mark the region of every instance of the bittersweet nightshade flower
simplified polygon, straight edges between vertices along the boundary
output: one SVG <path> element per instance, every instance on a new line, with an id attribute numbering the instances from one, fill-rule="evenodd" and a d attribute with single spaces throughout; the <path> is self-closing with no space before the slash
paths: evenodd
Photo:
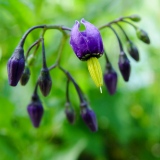
<path id="1" fill-rule="evenodd" d="M 139 61 L 139 53 L 137 47 L 130 41 L 128 41 L 127 46 L 128 51 L 130 55 L 134 60 Z"/>
<path id="2" fill-rule="evenodd" d="M 67 102 L 65 106 L 65 111 L 66 117 L 69 123 L 72 124 L 74 123 L 75 119 L 75 113 L 73 109 L 73 108 L 69 102 Z"/>
<path id="3" fill-rule="evenodd" d="M 39 99 L 38 95 L 34 94 L 32 97 L 32 100 L 30 104 L 28 105 L 27 110 L 32 123 L 35 128 L 39 127 L 43 114 L 44 110 L 43 111 L 43 107 Z"/>
<path id="4" fill-rule="evenodd" d="M 38 83 L 41 91 L 44 96 L 47 96 L 50 92 L 52 86 L 52 82 L 48 68 L 43 68 L 41 71 L 40 75 L 38 79 Z"/>
<path id="5" fill-rule="evenodd" d="M 10 85 L 12 86 L 16 86 L 18 83 L 20 79 L 23 72 L 25 66 L 24 51 L 22 47 L 20 46 L 18 46 L 15 50 L 11 57 L 8 61 L 7 67 L 8 73 L 8 80 Z"/>
<path id="6" fill-rule="evenodd" d="M 81 116 L 83 120 L 88 127 L 92 132 L 96 132 L 98 129 L 98 127 L 95 113 L 94 112 L 94 111 L 89 108 L 87 103 L 82 103 L 80 107 L 82 108 L 80 108 L 81 110 Z"/>
<path id="7" fill-rule="evenodd" d="M 28 67 L 26 66 L 20 79 L 21 86 L 22 84 L 23 86 L 26 85 L 30 77 L 30 71 Z"/>
<path id="8" fill-rule="evenodd" d="M 73 50 L 78 58 L 83 61 L 87 61 L 88 68 L 91 76 L 97 87 L 101 87 L 103 82 L 101 68 L 99 63 L 97 59 L 98 58 L 102 56 L 104 51 L 103 46 L 102 39 L 99 30 L 92 24 L 82 19 L 81 22 L 85 27 L 87 29 L 84 31 L 79 31 L 80 24 L 79 21 L 76 21 L 71 31 L 70 44 Z"/>
<path id="9" fill-rule="evenodd" d="M 106 69 L 104 75 L 104 81 L 109 93 L 112 95 L 116 92 L 117 80 L 117 74 L 114 69 L 113 69 L 111 65 L 107 66 L 106 65 Z"/>
<path id="10" fill-rule="evenodd" d="M 137 37 L 145 43 L 148 44 L 150 44 L 150 40 L 148 35 L 146 31 L 143 30 L 138 28 L 136 31 Z"/>
<path id="11" fill-rule="evenodd" d="M 123 52 L 122 51 L 119 57 L 119 63 L 118 61 L 119 68 L 123 78 L 125 81 L 129 81 L 130 72 L 131 68 L 130 66 L 130 62 L 125 53 Z"/>

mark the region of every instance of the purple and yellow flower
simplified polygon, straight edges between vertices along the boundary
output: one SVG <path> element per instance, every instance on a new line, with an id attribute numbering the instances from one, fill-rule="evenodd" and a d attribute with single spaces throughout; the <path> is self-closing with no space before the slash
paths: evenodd
<path id="1" fill-rule="evenodd" d="M 102 73 L 100 65 L 98 61 L 98 58 L 102 56 L 104 51 L 102 39 L 99 31 L 94 25 L 82 19 L 81 22 L 85 27 L 85 31 L 81 31 L 79 30 L 80 24 L 79 20 L 78 22 L 77 20 L 71 31 L 70 44 L 73 50 L 78 58 L 83 61 L 87 61 L 88 69 L 92 78 L 96 85 L 96 86 L 101 88 L 101 87 L 103 83 Z"/>

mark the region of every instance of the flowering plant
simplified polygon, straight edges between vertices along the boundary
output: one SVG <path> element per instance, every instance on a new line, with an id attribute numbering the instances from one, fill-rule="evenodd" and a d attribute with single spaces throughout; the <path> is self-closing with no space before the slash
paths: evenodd
<path id="1" fill-rule="evenodd" d="M 72 125 L 75 121 L 75 112 L 70 99 L 69 94 L 69 83 L 73 83 L 78 95 L 80 102 L 80 114 L 83 120 L 90 130 L 94 132 L 97 131 L 98 127 L 96 116 L 94 112 L 89 105 L 87 99 L 82 91 L 80 87 L 73 77 L 68 71 L 64 69 L 60 63 L 60 59 L 62 58 L 62 53 L 64 45 L 69 37 L 70 41 L 70 44 L 75 54 L 79 60 L 87 62 L 89 72 L 96 86 L 100 88 L 101 94 L 102 92 L 103 79 L 106 86 L 108 93 L 112 95 L 116 93 L 117 84 L 117 80 L 118 76 L 108 57 L 100 32 L 103 29 L 108 28 L 112 30 L 116 37 L 118 41 L 120 51 L 118 63 L 119 70 L 125 82 L 129 81 L 131 69 L 131 65 L 129 59 L 124 51 L 122 43 L 118 34 L 112 25 L 117 25 L 123 33 L 126 39 L 129 54 L 135 61 L 139 61 L 139 53 L 137 48 L 133 42 L 131 41 L 126 32 L 120 24 L 121 23 L 125 23 L 131 25 L 136 31 L 137 37 L 145 43 L 148 44 L 150 43 L 150 39 L 145 31 L 139 28 L 133 23 L 130 21 L 136 22 L 140 21 L 140 17 L 136 15 L 132 15 L 130 16 L 122 17 L 112 21 L 98 28 L 89 22 L 84 19 L 80 21 L 76 21 L 72 28 L 67 27 L 59 25 L 43 25 L 35 26 L 26 31 L 12 55 L 8 62 L 7 68 L 8 70 L 8 78 L 10 86 L 16 86 L 20 80 L 21 85 L 26 85 L 29 80 L 31 74 L 30 68 L 34 62 L 37 50 L 41 43 L 42 49 L 42 68 L 40 74 L 35 83 L 35 88 L 32 96 L 31 101 L 27 108 L 29 116 L 34 127 L 39 127 L 41 120 L 43 116 L 43 106 L 38 95 L 38 89 L 39 87 L 43 96 L 48 96 L 51 90 L 52 86 L 52 80 L 50 74 L 51 70 L 55 68 L 59 68 L 67 77 L 66 89 L 66 100 L 65 111 L 66 117 Z M 63 35 L 60 48 L 58 52 L 57 59 L 53 65 L 49 67 L 47 65 L 47 58 L 45 52 L 44 34 L 50 29 L 59 30 Z M 24 45 L 27 37 L 34 29 L 42 28 L 42 33 L 39 39 L 38 39 L 24 52 Z M 98 60 L 99 57 L 104 57 L 106 61 L 106 65 L 104 74 L 102 74 L 101 66 Z M 81 31 L 79 30 L 80 24 L 85 25 L 85 30 Z M 34 53 L 30 55 L 30 51 L 35 47 Z"/>

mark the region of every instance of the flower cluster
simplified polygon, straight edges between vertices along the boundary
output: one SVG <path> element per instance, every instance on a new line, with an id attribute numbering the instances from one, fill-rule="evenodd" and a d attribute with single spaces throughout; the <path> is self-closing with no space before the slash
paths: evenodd
<path id="1" fill-rule="evenodd" d="M 120 24 L 121 23 L 125 23 L 131 25 L 136 31 L 137 37 L 145 43 L 148 44 L 150 43 L 150 39 L 145 31 L 139 28 L 130 21 L 136 22 L 140 21 L 140 17 L 136 15 L 131 15 L 133 16 L 122 17 L 97 28 L 92 24 L 84 19 L 80 21 L 76 21 L 72 28 L 61 26 L 56 25 L 50 26 L 45 25 L 35 26 L 29 29 L 23 36 L 21 40 L 8 62 L 7 68 L 8 70 L 8 78 L 10 86 L 16 86 L 20 80 L 21 85 L 26 85 L 29 80 L 30 76 L 30 68 L 35 60 L 35 55 L 41 43 L 42 49 L 42 66 L 39 77 L 38 76 L 37 80 L 30 104 L 28 105 L 27 110 L 32 123 L 34 127 L 39 127 L 43 114 L 44 110 L 42 104 L 38 95 L 38 89 L 39 87 L 43 96 L 48 96 L 51 90 L 52 86 L 52 80 L 50 75 L 50 71 L 57 67 L 64 73 L 67 78 L 66 89 L 66 98 L 65 111 L 66 117 L 69 123 L 73 124 L 75 121 L 75 112 L 70 99 L 69 92 L 69 84 L 72 83 L 76 89 L 80 102 L 80 115 L 84 122 L 92 132 L 98 131 L 98 126 L 96 116 L 94 112 L 91 108 L 85 96 L 80 87 L 70 73 L 63 68 L 60 63 L 61 54 L 65 43 L 68 38 L 70 38 L 70 44 L 75 54 L 79 60 L 87 62 L 89 72 L 96 86 L 100 88 L 100 92 L 102 93 L 102 86 L 104 82 L 109 94 L 112 95 L 116 93 L 117 84 L 118 78 L 117 73 L 110 61 L 104 48 L 104 46 L 100 32 L 101 29 L 108 28 L 112 30 L 116 37 L 118 41 L 120 50 L 118 64 L 119 70 L 125 82 L 129 81 L 131 69 L 131 64 L 123 48 L 123 46 L 117 31 L 113 28 L 113 24 L 118 26 L 123 33 L 126 38 L 127 44 L 127 49 L 129 54 L 135 61 L 139 61 L 139 54 L 138 50 L 136 46 L 129 38 L 127 34 Z M 62 32 L 62 36 L 63 35 L 56 62 L 52 66 L 48 67 L 47 65 L 45 52 L 44 35 L 47 29 L 56 29 Z M 35 41 L 29 48 L 26 52 L 26 56 L 24 56 L 24 52 L 23 47 L 25 43 L 26 38 L 31 32 L 38 28 L 42 28 L 43 32 L 40 38 Z M 106 64 L 104 73 L 102 73 L 101 65 L 97 59 L 101 57 L 105 57 Z M 85 31 L 79 31 L 80 25 L 85 25 Z M 35 48 L 34 52 L 29 56 L 30 51 Z"/>

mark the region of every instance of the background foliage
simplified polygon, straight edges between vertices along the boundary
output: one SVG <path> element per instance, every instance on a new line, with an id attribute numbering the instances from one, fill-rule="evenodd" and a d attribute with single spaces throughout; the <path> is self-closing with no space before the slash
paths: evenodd
<path id="1" fill-rule="evenodd" d="M 132 160 L 158 160 L 160 157 L 160 85 L 160 58 L 159 54 L 160 48 L 160 4 L 159 0 L 140 0 L 129 1 L 121 0 L 87 0 L 83 1 L 79 0 L 69 0 L 65 1 L 55 0 L 27 0 L 29 1 L 21 0 L 0 0 L 0 71 L 1 75 L 0 84 L 0 159 L 5 160 L 29 160 L 63 160 L 61 159 L 70 160 Z M 141 61 L 137 63 L 131 59 L 132 67 L 132 71 L 130 81 L 125 83 L 118 71 L 119 76 L 117 92 L 114 96 L 110 96 L 104 86 L 102 95 L 94 85 L 87 71 L 86 63 L 79 61 L 73 53 L 68 41 L 65 47 L 62 60 L 63 67 L 71 73 L 82 88 L 97 116 L 99 126 L 99 130 L 95 133 L 91 133 L 85 125 L 79 116 L 79 102 L 73 85 L 70 91 L 72 96 L 72 100 L 77 112 L 77 118 L 76 123 L 72 126 L 68 123 L 64 115 L 65 93 L 66 78 L 57 68 L 51 72 L 53 83 L 53 87 L 50 95 L 44 98 L 40 95 L 45 109 L 45 113 L 40 128 L 36 129 L 33 128 L 27 113 L 26 108 L 30 100 L 41 65 L 41 56 L 37 57 L 36 63 L 32 70 L 31 78 L 28 84 L 24 87 L 19 84 L 16 88 L 8 85 L 6 66 L 8 60 L 23 34 L 29 28 L 35 25 L 42 24 L 62 24 L 69 27 L 73 25 L 75 20 L 79 20 L 84 17 L 85 19 L 98 26 L 106 23 L 121 16 L 126 16 L 133 14 L 138 14 L 142 17 L 142 21 L 138 25 L 149 33 L 151 41 L 151 45 L 147 46 L 136 38 L 135 31 L 127 25 L 124 26 L 126 31 L 139 48 Z M 54 63 L 57 53 L 57 48 L 60 42 L 61 35 L 58 31 L 47 31 L 45 38 L 45 42 L 48 61 L 47 59 L 48 66 Z M 118 46 L 115 37 L 109 30 L 106 29 L 101 32 L 103 37 L 105 47 L 113 64 L 117 69 Z M 40 31 L 37 30 L 28 36 L 25 46 L 25 50 L 35 40 L 39 37 Z M 104 71 L 105 66 L 103 58 L 100 59 Z"/>

